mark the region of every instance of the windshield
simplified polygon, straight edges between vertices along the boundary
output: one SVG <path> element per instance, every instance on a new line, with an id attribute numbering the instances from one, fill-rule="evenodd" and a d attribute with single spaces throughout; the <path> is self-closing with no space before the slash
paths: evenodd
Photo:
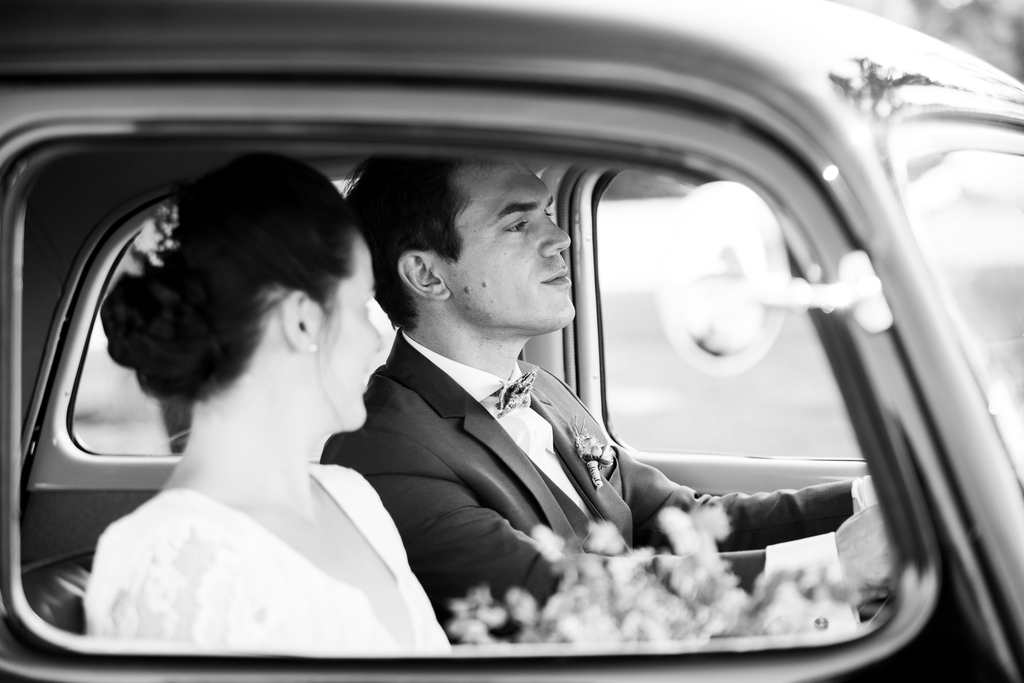
<path id="1" fill-rule="evenodd" d="M 1017 466 L 1018 475 L 1023 472 L 1024 426 L 1024 181 L 1024 156 L 999 152 L 964 150 L 931 155 L 914 160 L 908 168 L 907 196 L 923 250 L 932 264 L 935 275 L 987 399 L 989 409 Z"/>

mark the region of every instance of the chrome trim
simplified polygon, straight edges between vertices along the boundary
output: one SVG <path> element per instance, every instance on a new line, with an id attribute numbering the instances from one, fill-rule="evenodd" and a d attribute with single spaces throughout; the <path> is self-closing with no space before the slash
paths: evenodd
<path id="1" fill-rule="evenodd" d="M 880 279 L 876 276 L 869 257 L 863 250 L 856 250 L 843 255 L 839 263 L 839 281 L 831 284 L 813 284 L 802 278 L 770 275 L 751 282 L 756 300 L 768 307 L 775 307 L 800 312 L 812 309 L 830 313 L 837 311 L 850 311 L 857 322 L 865 331 L 874 334 L 889 330 L 893 323 L 893 316 L 884 295 Z"/>
<path id="2" fill-rule="evenodd" d="M 577 182 L 571 198 L 573 225 L 571 225 L 573 281 L 580 283 L 574 290 L 576 345 L 577 394 L 593 415 L 604 415 L 603 394 L 601 389 L 598 308 L 594 254 L 594 228 L 592 211 L 594 190 L 604 169 L 594 171 L 587 171 Z"/>
<path id="3" fill-rule="evenodd" d="M 835 460 L 769 457 L 718 453 L 679 453 L 646 452 L 632 454 L 636 459 L 660 469 L 670 477 L 673 471 L 685 472 L 685 480 L 675 480 L 700 492 L 720 495 L 735 492 L 754 494 L 759 492 L 789 488 L 797 489 L 817 484 L 848 480 L 869 474 L 867 463 L 862 460 Z"/>

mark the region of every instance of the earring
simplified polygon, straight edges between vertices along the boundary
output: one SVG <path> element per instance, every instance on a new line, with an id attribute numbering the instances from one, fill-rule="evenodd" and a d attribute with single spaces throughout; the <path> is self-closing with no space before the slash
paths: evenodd
<path id="1" fill-rule="evenodd" d="M 317 352 L 319 347 L 316 343 L 310 343 L 308 347 L 308 351 L 312 353 L 313 353 Z"/>

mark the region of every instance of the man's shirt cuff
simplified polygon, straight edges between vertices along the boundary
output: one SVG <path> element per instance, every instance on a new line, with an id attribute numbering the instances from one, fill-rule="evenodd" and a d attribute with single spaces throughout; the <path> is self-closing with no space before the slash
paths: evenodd
<path id="1" fill-rule="evenodd" d="M 802 570 L 811 571 L 821 569 L 828 580 L 838 583 L 842 582 L 842 571 L 835 539 L 835 532 L 773 545 L 766 546 L 765 567 L 765 575 L 770 576 L 777 572 Z M 850 605 L 848 609 L 832 609 L 825 612 L 807 615 L 810 622 L 808 629 L 826 630 L 830 633 L 851 629 L 859 623 L 859 619 L 854 608 Z"/>
<path id="2" fill-rule="evenodd" d="M 870 475 L 853 480 L 851 492 L 853 503 L 853 510 L 855 514 L 878 503 L 877 495 Z"/>

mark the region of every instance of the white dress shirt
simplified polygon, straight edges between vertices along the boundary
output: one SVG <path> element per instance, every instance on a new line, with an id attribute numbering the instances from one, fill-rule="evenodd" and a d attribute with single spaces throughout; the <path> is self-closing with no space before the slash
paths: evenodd
<path id="1" fill-rule="evenodd" d="M 449 376 L 495 417 L 500 425 L 538 468 L 589 517 L 589 510 L 563 468 L 561 461 L 554 451 L 551 425 L 532 408 L 518 408 L 498 419 L 497 397 L 491 396 L 505 385 L 518 379 L 523 374 L 516 363 L 511 376 L 506 380 L 487 372 L 457 362 L 428 349 L 403 333 L 406 341 Z"/>

